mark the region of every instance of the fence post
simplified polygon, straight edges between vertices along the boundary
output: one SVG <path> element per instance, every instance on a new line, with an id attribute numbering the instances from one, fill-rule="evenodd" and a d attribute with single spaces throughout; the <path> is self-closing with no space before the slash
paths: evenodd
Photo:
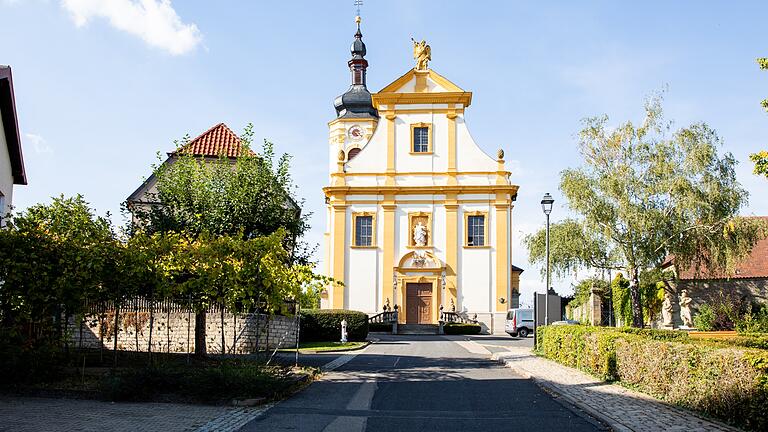
<path id="1" fill-rule="evenodd" d="M 188 314 L 188 318 L 187 341 L 187 364 L 191 363 L 190 362 L 190 336 L 191 316 L 191 312 L 192 306 L 191 308 L 192 298 L 190 293 L 188 301 L 188 306 L 187 310 Z"/>
<path id="2" fill-rule="evenodd" d="M 113 367 L 116 368 L 118 364 L 117 340 L 118 339 L 119 327 L 120 301 L 115 301 L 114 305 L 115 315 L 114 338 L 113 344 L 114 362 Z"/>
<path id="3" fill-rule="evenodd" d="M 152 295 L 149 300 L 150 304 L 150 317 L 149 322 L 150 326 L 149 330 L 148 351 L 149 363 L 152 364 L 152 341 L 154 321 L 154 298 Z"/>
<path id="4" fill-rule="evenodd" d="M 296 330 L 295 337 L 296 341 L 295 360 L 295 367 L 298 367 L 299 346 L 300 338 L 300 308 L 301 310 L 300 302 L 297 301 L 296 316 Z"/>
<path id="5" fill-rule="evenodd" d="M 220 306 L 220 310 L 221 330 L 221 339 L 222 343 L 221 354 L 224 355 L 226 354 L 225 337 L 225 333 L 224 329 L 225 325 L 225 317 L 224 304 L 222 303 L 218 306 Z"/>
<path id="6" fill-rule="evenodd" d="M 165 299 L 166 306 L 167 312 L 166 319 L 166 323 L 167 345 L 167 352 L 169 355 L 170 351 L 170 323 L 171 305 L 170 301 L 167 299 Z"/>

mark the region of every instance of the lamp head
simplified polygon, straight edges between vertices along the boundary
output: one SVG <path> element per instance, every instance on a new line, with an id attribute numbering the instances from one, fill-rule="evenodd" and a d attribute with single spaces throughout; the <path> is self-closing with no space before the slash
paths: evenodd
<path id="1" fill-rule="evenodd" d="M 548 193 L 546 193 L 541 201 L 541 203 L 542 209 L 545 215 L 549 215 L 551 213 L 554 201 L 553 197 Z"/>

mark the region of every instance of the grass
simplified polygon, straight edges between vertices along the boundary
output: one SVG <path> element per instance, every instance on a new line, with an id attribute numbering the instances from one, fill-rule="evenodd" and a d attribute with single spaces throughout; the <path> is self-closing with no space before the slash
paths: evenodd
<path id="1" fill-rule="evenodd" d="M 308 342 L 300 343 L 299 348 L 300 351 L 309 352 L 321 352 L 344 351 L 354 350 L 366 346 L 369 342 L 334 342 L 329 341 L 325 342 Z M 294 349 L 286 349 L 288 348 L 279 350 L 282 352 L 287 352 L 294 351 Z"/>

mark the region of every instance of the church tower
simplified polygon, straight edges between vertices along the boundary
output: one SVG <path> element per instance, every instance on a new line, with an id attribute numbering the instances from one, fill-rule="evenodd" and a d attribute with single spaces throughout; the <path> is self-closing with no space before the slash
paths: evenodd
<path id="1" fill-rule="evenodd" d="M 373 105 L 372 96 L 367 88 L 366 81 L 368 62 L 365 58 L 366 48 L 360 28 L 361 19 L 358 15 L 356 18 L 357 28 L 351 48 L 351 59 L 347 62 L 351 75 L 351 84 L 347 91 L 334 100 L 334 107 L 336 111 L 337 118 L 329 123 L 330 173 L 335 173 L 341 152 L 345 152 L 342 161 L 347 161 L 353 159 L 372 135 L 380 117 Z"/>

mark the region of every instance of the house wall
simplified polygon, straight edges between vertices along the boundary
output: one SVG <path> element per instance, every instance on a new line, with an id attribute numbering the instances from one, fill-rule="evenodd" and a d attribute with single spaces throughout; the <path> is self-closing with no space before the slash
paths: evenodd
<path id="1" fill-rule="evenodd" d="M 2 205 L 0 208 L 0 217 L 5 217 L 10 210 L 13 198 L 13 180 L 11 162 L 4 130 L 4 126 L 2 122 L 2 118 L 0 115 L 0 189 Z"/>
<path id="2" fill-rule="evenodd" d="M 733 293 L 739 298 L 768 304 L 768 278 L 733 278 L 707 281 L 693 280 L 680 280 L 675 285 L 675 300 L 683 289 L 686 289 L 692 300 L 691 304 L 694 309 L 705 303 L 710 303 L 717 300 L 721 293 Z M 675 312 L 679 313 L 679 307 L 675 301 Z"/>

